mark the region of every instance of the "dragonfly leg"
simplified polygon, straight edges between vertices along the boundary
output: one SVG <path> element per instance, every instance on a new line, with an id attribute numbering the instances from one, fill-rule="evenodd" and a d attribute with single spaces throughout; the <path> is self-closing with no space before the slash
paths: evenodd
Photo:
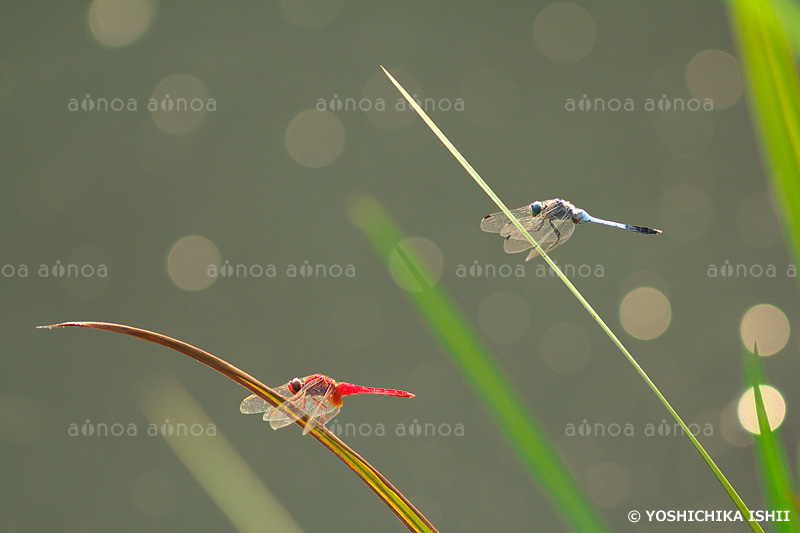
<path id="1" fill-rule="evenodd" d="M 545 220 L 545 218 L 541 217 L 534 217 L 531 222 L 535 222 L 538 221 L 538 227 L 532 227 L 527 231 L 530 233 L 534 233 L 540 231 Z M 519 240 L 526 240 L 523 234 L 519 233 Z M 511 231 L 505 238 L 507 240 L 511 238 L 513 234 Z M 506 227 L 513 226 L 513 222 L 509 222 Z"/>
<path id="2" fill-rule="evenodd" d="M 548 219 L 548 222 L 551 227 L 557 238 L 548 249 L 552 249 L 556 247 L 561 239 L 561 235 L 560 231 L 556 228 L 552 221 Z"/>

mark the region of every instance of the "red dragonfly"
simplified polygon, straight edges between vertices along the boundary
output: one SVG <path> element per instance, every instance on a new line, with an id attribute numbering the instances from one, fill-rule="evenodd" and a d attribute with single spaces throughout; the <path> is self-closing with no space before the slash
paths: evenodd
<path id="1" fill-rule="evenodd" d="M 309 414 L 309 420 L 303 431 L 303 435 L 309 433 L 318 424 L 323 426 L 337 415 L 342 405 L 342 397 L 355 394 L 376 394 L 400 397 L 414 397 L 414 394 L 399 390 L 368 387 L 339 382 L 319 373 L 301 378 L 295 378 L 280 387 L 275 388 L 275 392 L 288 399 L 277 407 L 273 407 L 257 395 L 250 395 L 241 402 L 240 411 L 244 414 L 252 414 L 263 413 L 263 421 L 270 421 L 270 426 L 276 430 L 295 422 L 299 418 L 290 407 L 284 407 L 290 405 L 300 412 L 300 416 Z"/>

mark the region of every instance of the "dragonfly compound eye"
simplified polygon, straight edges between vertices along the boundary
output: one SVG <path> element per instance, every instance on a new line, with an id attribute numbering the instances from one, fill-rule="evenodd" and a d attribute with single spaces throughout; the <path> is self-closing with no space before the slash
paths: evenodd
<path id="1" fill-rule="evenodd" d="M 530 207 L 532 216 L 536 216 L 540 214 L 542 210 L 542 204 L 540 201 L 536 201 L 532 203 Z"/>
<path id="2" fill-rule="evenodd" d="M 303 385 L 302 381 L 298 378 L 295 378 L 289 382 L 289 389 L 292 394 L 296 394 L 302 387 Z"/>

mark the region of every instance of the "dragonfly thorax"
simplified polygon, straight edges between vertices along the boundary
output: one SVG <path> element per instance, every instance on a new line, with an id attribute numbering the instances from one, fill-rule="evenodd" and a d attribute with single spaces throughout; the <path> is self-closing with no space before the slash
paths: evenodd
<path id="1" fill-rule="evenodd" d="M 577 224 L 591 221 L 591 218 L 586 211 L 580 208 L 575 209 L 573 206 L 573 211 L 572 218 L 573 222 Z"/>
<path id="2" fill-rule="evenodd" d="M 591 218 L 585 210 L 577 208 L 569 201 L 558 198 L 554 198 L 543 202 L 539 201 L 532 203 L 530 207 L 532 216 L 539 216 L 544 210 L 549 208 L 548 212 L 552 216 L 563 218 L 569 217 L 576 224 L 592 221 Z"/>

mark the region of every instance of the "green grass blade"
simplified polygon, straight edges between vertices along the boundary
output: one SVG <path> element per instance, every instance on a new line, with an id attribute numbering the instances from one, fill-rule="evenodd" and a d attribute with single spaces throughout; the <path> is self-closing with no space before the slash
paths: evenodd
<path id="1" fill-rule="evenodd" d="M 800 262 L 800 89 L 793 59 L 783 26 L 772 9 L 772 4 L 763 0 L 730 0 L 728 4 L 733 34 L 738 44 L 740 64 L 745 75 L 751 112 L 756 128 L 772 191 L 784 228 L 788 246 L 794 255 L 796 264 Z M 800 15 L 796 6 L 779 0 L 776 4 L 796 44 L 800 46 Z"/>
<path id="2" fill-rule="evenodd" d="M 678 414 L 627 349 L 570 281 L 535 241 L 499 198 L 415 101 L 411 97 L 403 87 L 381 66 L 382 70 L 439 139 L 462 165 L 476 182 L 525 236 L 539 252 L 550 267 L 595 320 L 601 328 L 618 348 L 676 421 L 682 428 L 684 433 L 717 479 L 734 504 L 743 516 L 749 516 L 749 510 L 741 498 L 719 469 L 716 464 L 689 429 Z M 756 522 L 747 522 L 753 531 L 763 531 Z"/>
<path id="3" fill-rule="evenodd" d="M 770 0 L 769 3 L 774 10 L 776 16 L 781 22 L 787 37 L 795 52 L 800 51 L 800 5 L 794 0 Z"/>
<path id="4" fill-rule="evenodd" d="M 754 355 L 745 350 L 743 358 L 743 365 L 745 384 L 753 388 L 760 434 L 755 436 L 755 456 L 768 510 L 789 511 L 786 521 L 771 521 L 775 531 L 791 533 L 795 533 L 800 529 L 797 518 L 798 510 L 793 495 L 794 488 L 788 459 L 779 434 L 770 430 L 760 386 L 766 383 L 761 359 L 758 355 L 757 348 Z"/>
<path id="5" fill-rule="evenodd" d="M 215 436 L 201 435 L 189 439 L 177 433 L 165 432 L 159 433 L 170 448 L 236 528 L 239 532 L 252 533 L 263 532 L 266 523 L 275 530 L 290 533 L 302 533 L 302 529 L 271 492 L 256 475 L 221 432 L 217 430 Z M 163 377 L 159 383 L 148 387 L 140 402 L 140 408 L 151 424 L 160 428 L 166 419 L 187 421 L 205 428 L 212 426 L 212 421 L 188 391 L 177 381 Z"/>
<path id="6" fill-rule="evenodd" d="M 523 463 L 549 497 L 564 519 L 577 532 L 607 531 L 603 521 L 595 511 L 581 488 L 576 482 L 539 424 L 525 407 L 526 403 L 500 369 L 467 320 L 441 288 L 426 281 L 432 278 L 426 266 L 412 249 L 398 247 L 406 237 L 382 206 L 373 197 L 362 195 L 352 200 L 348 210 L 349 217 L 365 235 L 379 254 L 388 263 L 393 252 L 397 253 L 416 281 L 419 290 L 405 291 L 424 321 L 483 402 Z"/>
<path id="7" fill-rule="evenodd" d="M 411 531 L 417 533 L 439 533 L 436 529 L 381 473 L 332 433 L 323 426 L 316 425 L 309 435 L 318 441 L 347 465 L 399 519 Z M 41 329 L 49 329 L 67 327 L 85 327 L 125 334 L 164 346 L 182 353 L 215 370 L 257 395 L 273 406 L 281 404 L 286 399 L 260 381 L 227 362 L 211 354 L 182 341 L 154 332 L 125 325 L 101 322 L 66 322 L 64 323 L 37 327 Z M 308 421 L 308 415 L 298 417 L 295 423 L 304 429 Z M 272 530 L 269 524 L 264 524 L 265 530 Z M 293 408 L 284 406 L 284 409 L 293 410 Z"/>

